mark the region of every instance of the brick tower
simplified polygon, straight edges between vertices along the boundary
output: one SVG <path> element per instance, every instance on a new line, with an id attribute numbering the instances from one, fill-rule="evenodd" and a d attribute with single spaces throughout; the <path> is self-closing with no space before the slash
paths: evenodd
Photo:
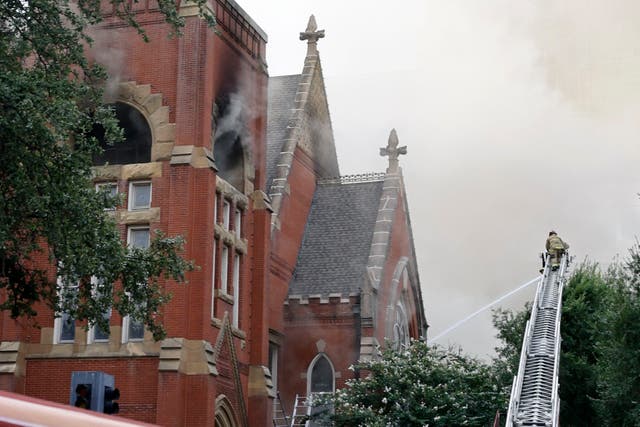
<path id="1" fill-rule="evenodd" d="M 87 330 L 63 314 L 56 318 L 44 308 L 39 309 L 40 330 L 20 324 L 3 313 L 0 328 L 2 367 L 0 382 L 2 388 L 62 403 L 68 403 L 71 374 L 78 371 L 100 371 L 113 376 L 120 391 L 120 416 L 163 425 L 213 425 L 214 418 L 219 425 L 267 425 L 271 423 L 271 393 L 268 371 L 268 340 L 263 325 L 268 307 L 264 304 L 271 216 L 264 192 L 266 181 L 264 144 L 266 125 L 267 77 L 265 58 L 266 34 L 233 0 L 215 0 L 208 4 L 218 23 L 214 31 L 198 14 L 198 7 L 183 0 L 178 11 L 185 21 L 182 37 L 168 37 L 171 31 L 154 0 L 131 4 L 150 41 L 145 44 L 133 28 L 123 27 L 110 8 L 103 8 L 106 19 L 92 34 L 96 42 L 91 54 L 106 65 L 111 77 L 105 101 L 114 105 L 127 141 L 110 148 L 95 163 L 95 183 L 124 194 L 125 204 L 112 213 L 118 221 L 123 240 L 134 246 L 148 246 L 151 233 L 157 228 L 168 235 L 183 235 L 187 242 L 185 256 L 200 267 L 187 275 L 188 284 L 163 283 L 174 297 L 161 314 L 169 337 L 156 343 L 138 322 L 108 311 L 110 330 Z"/>
<path id="2" fill-rule="evenodd" d="M 413 338 L 425 336 L 426 328 L 406 196 L 397 156 L 406 153 L 393 130 L 382 153 L 390 158 L 387 172 L 344 177 L 340 175 L 317 43 L 324 35 L 312 16 L 300 38 L 308 44 L 302 74 L 268 78 L 265 60 L 266 34 L 233 0 L 213 0 L 208 4 L 219 25 L 209 28 L 193 3 L 183 0 L 178 8 L 186 23 L 181 37 L 168 37 L 171 31 L 153 0 L 130 3 L 151 41 L 145 44 L 133 28 L 123 27 L 110 8 L 103 9 L 106 19 L 92 34 L 96 42 L 90 53 L 107 66 L 110 75 L 105 102 L 113 105 L 127 138 L 94 160 L 95 185 L 123 195 L 124 204 L 109 214 L 115 217 L 124 243 L 145 248 L 156 228 L 169 236 L 180 235 L 186 238 L 185 257 L 200 267 L 187 275 L 188 284 L 161 283 L 174 297 L 161 313 L 168 337 L 157 343 L 141 323 L 109 309 L 109 330 L 101 330 L 38 306 L 38 329 L 0 314 L 0 388 L 69 405 L 73 379 L 86 371 L 98 372 L 120 389 L 120 416 L 167 426 L 274 426 L 274 406 L 283 401 L 290 411 L 295 395 L 332 391 L 352 375 L 347 366 L 373 356 L 386 339 L 399 348 Z"/>

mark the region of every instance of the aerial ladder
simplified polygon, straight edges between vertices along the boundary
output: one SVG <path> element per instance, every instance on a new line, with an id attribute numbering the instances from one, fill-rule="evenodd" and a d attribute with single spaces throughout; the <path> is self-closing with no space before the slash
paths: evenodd
<path id="1" fill-rule="evenodd" d="M 524 335 L 518 372 L 513 382 L 506 423 L 506 427 L 523 426 L 558 426 L 559 412 L 558 381 L 560 351 L 561 347 L 560 326 L 563 288 L 568 269 L 569 258 L 566 252 L 561 259 L 559 269 L 552 270 L 547 253 L 544 269 L 537 288 L 530 319 L 527 323 Z"/>

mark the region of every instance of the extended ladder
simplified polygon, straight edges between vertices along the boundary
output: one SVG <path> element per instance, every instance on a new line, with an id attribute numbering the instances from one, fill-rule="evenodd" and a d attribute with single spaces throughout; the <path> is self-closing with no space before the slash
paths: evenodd
<path id="1" fill-rule="evenodd" d="M 527 323 L 524 336 L 518 373 L 514 379 L 506 422 L 506 426 L 557 426 L 559 414 L 558 375 L 561 339 L 560 330 L 562 292 L 568 265 L 568 254 L 562 256 L 559 270 L 552 270 L 547 256 L 546 266 L 537 289 L 530 319 Z"/>

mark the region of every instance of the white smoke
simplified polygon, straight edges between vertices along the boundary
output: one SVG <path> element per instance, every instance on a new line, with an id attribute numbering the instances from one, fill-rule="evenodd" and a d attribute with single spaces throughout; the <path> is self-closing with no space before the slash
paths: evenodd
<path id="1" fill-rule="evenodd" d="M 556 229 L 571 245 L 578 261 L 587 256 L 606 264 L 618 253 L 624 254 L 638 232 L 640 177 L 636 170 L 640 155 L 640 88 L 639 3 L 629 0 L 539 1 L 488 0 L 480 3 L 461 0 L 404 0 L 390 8 L 374 8 L 368 1 L 324 2 L 274 0 L 267 5 L 253 0 L 243 0 L 243 6 L 269 32 L 269 64 L 272 75 L 300 73 L 306 47 L 295 38 L 312 11 L 327 35 L 319 44 L 342 174 L 385 169 L 386 161 L 378 156 L 378 147 L 385 146 L 389 129 L 396 127 L 402 145 L 408 145 L 409 154 L 399 160 L 405 176 L 426 311 L 431 337 L 532 277 L 539 268 L 539 255 L 549 229 Z M 479 316 L 448 336 L 468 351 L 482 355 L 490 353 L 494 343 L 490 315 Z M 518 307 L 532 295 L 532 291 L 510 301 Z"/>

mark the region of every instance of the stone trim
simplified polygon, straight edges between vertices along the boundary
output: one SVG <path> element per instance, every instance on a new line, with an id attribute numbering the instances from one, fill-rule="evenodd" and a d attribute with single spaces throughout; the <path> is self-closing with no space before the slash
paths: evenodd
<path id="1" fill-rule="evenodd" d="M 248 251 L 248 242 L 246 238 L 240 238 L 236 235 L 234 231 L 227 230 L 220 224 L 216 223 L 214 229 L 214 234 L 215 238 L 222 240 L 224 244 L 233 249 L 239 254 L 246 255 Z"/>
<path id="2" fill-rule="evenodd" d="M 387 174 L 384 181 L 383 188 L 380 200 L 376 222 L 374 229 L 374 241 L 372 242 L 367 269 L 367 275 L 369 283 L 374 289 L 378 289 L 382 278 L 382 274 L 390 241 L 391 231 L 400 193 L 401 185 L 401 176 L 398 174 Z"/>
<path id="3" fill-rule="evenodd" d="M 125 210 L 119 210 L 115 211 L 115 215 L 116 221 L 120 224 L 130 225 L 141 224 L 147 224 L 160 221 L 160 207 L 154 207 L 149 209 L 133 211 Z"/>
<path id="4" fill-rule="evenodd" d="M 180 366 L 180 362 L 182 355 L 183 338 L 172 338 L 163 340 L 161 345 L 160 358 L 158 369 L 160 371 L 178 371 Z"/>
<path id="5" fill-rule="evenodd" d="M 6 341 L 4 342 L 0 342 L 0 374 L 13 374 L 16 376 L 23 376 L 26 369 L 24 357 L 24 346 L 22 342 L 16 341 Z"/>
<path id="6" fill-rule="evenodd" d="M 159 351 L 149 351 L 145 349 L 142 342 L 130 342 L 122 345 L 121 351 L 108 351 L 109 346 L 108 343 L 97 343 L 85 345 L 86 348 L 80 352 L 74 352 L 74 344 L 55 344 L 49 353 L 40 353 L 26 354 L 25 359 L 86 359 L 109 358 L 155 357 L 159 355 Z M 29 351 L 42 349 L 41 345 L 28 345 Z"/>
<path id="7" fill-rule="evenodd" d="M 347 295 L 340 293 L 331 293 L 327 296 L 319 294 L 315 294 L 306 296 L 297 294 L 288 296 L 288 297 L 284 302 L 285 305 L 294 304 L 304 305 L 313 304 L 327 304 L 331 303 L 350 304 L 352 297 L 358 297 L 359 293 L 352 292 Z"/>
<path id="8" fill-rule="evenodd" d="M 249 197 L 241 192 L 222 178 L 218 176 L 216 178 L 216 191 L 223 197 L 232 200 L 236 205 L 242 209 L 246 209 L 249 205 Z M 254 192 L 252 191 L 250 194 Z"/>
<path id="9" fill-rule="evenodd" d="M 193 167 L 198 169 L 203 168 L 210 168 L 217 171 L 217 168 L 214 161 L 213 153 L 205 147 L 199 147 L 192 145 L 182 145 L 178 146 L 174 146 L 171 153 L 170 163 L 172 166 L 179 165 L 190 165 Z"/>
<path id="10" fill-rule="evenodd" d="M 232 305 L 234 304 L 234 296 L 228 294 L 219 289 L 215 289 L 215 296 L 220 299 Z"/>
<path id="11" fill-rule="evenodd" d="M 221 394 L 216 397 L 215 406 L 214 425 L 231 426 L 235 427 L 240 425 L 237 419 L 236 412 L 225 394 Z M 244 423 L 243 426 L 247 426 L 247 419 L 246 414 L 242 414 Z"/>
<path id="12" fill-rule="evenodd" d="M 28 343 L 25 352 L 28 358 L 98 358 L 107 357 L 114 358 L 123 357 L 158 356 L 160 349 L 160 344 L 154 341 L 151 332 L 145 329 L 143 340 L 129 341 L 124 343 L 121 341 L 122 335 L 122 326 L 111 324 L 109 340 L 104 342 L 88 342 L 90 331 L 85 331 L 81 325 L 76 328 L 75 338 L 73 342 L 53 344 L 54 327 L 41 327 L 41 338 L 39 343 Z"/>
<path id="13" fill-rule="evenodd" d="M 379 359 L 380 354 L 380 350 L 379 352 L 380 344 L 376 337 L 370 337 L 362 336 L 360 344 L 360 355 L 359 362 L 366 362 Z"/>
<path id="14" fill-rule="evenodd" d="M 384 181 L 387 173 L 381 172 L 369 172 L 367 173 L 355 174 L 347 175 L 343 175 L 336 177 L 326 178 L 320 179 L 316 182 L 319 184 L 345 184 L 358 183 L 379 182 Z"/>
<path id="15" fill-rule="evenodd" d="M 353 331 L 354 325 L 354 312 L 344 316 L 316 317 L 309 319 L 297 320 L 295 316 L 284 316 L 288 327 L 305 328 L 311 328 L 318 327 L 318 325 L 345 326 Z"/>
<path id="16" fill-rule="evenodd" d="M 217 376 L 218 374 L 211 344 L 203 340 L 190 340 L 183 338 L 170 338 L 162 341 L 159 359 L 158 371 L 170 371 L 179 372 L 188 375 L 210 375 Z"/>
<path id="17" fill-rule="evenodd" d="M 151 162 L 170 160 L 172 149 L 175 144 L 175 123 L 169 123 L 169 107 L 163 104 L 163 95 L 151 93 L 151 85 L 147 84 L 138 84 L 134 81 L 119 83 L 115 92 L 115 96 L 109 96 L 110 90 L 105 97 L 105 102 L 110 103 L 120 102 L 127 103 L 141 112 L 146 118 L 151 130 L 152 135 Z"/>
<path id="18" fill-rule="evenodd" d="M 149 179 L 162 177 L 162 164 L 159 162 L 151 162 L 149 163 L 144 163 L 121 165 L 114 165 L 94 166 L 92 169 L 94 183 L 96 183 L 120 180 L 124 181 Z"/>
<path id="19" fill-rule="evenodd" d="M 261 190 L 256 190 L 249 196 L 253 204 L 252 203 L 253 210 L 267 210 L 273 213 L 273 209 L 271 205 L 271 201 L 269 197 L 266 193 Z"/>
<path id="20" fill-rule="evenodd" d="M 256 396 L 266 396 L 272 399 L 276 397 L 276 393 L 270 370 L 265 366 L 259 365 L 253 365 L 249 367 L 249 376 L 248 393 L 249 397 Z"/>
<path id="21" fill-rule="evenodd" d="M 181 17 L 200 16 L 200 11 L 199 7 L 195 1 L 189 0 L 182 0 L 178 12 L 179 16 Z M 211 1 L 207 1 L 203 8 L 205 13 L 211 16 L 214 16 L 213 5 L 212 7 Z"/>

